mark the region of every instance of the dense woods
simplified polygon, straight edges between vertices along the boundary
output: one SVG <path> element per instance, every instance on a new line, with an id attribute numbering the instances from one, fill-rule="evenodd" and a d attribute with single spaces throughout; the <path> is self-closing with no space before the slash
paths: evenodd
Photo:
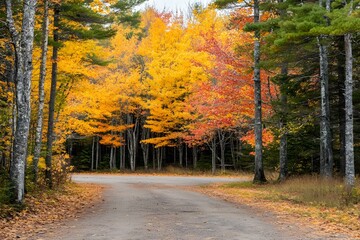
<path id="1" fill-rule="evenodd" d="M 160 171 L 168 166 L 223 172 L 228 169 L 254 172 L 254 182 L 266 182 L 265 170 L 277 171 L 282 182 L 290 175 L 315 173 L 327 178 L 341 176 L 350 189 L 355 183 L 355 173 L 359 171 L 360 93 L 359 82 L 360 70 L 357 64 L 360 58 L 360 12 L 358 1 L 257 1 L 218 0 L 206 7 L 199 4 L 193 4 L 187 13 L 160 11 L 150 7 L 138 12 L 133 10 L 142 0 L 103 1 L 59 0 L 1 1 L 0 12 L 0 192 L 11 192 L 10 199 L 21 204 L 26 188 L 36 185 L 51 188 L 63 183 L 71 169 L 79 171 L 152 169 Z"/>

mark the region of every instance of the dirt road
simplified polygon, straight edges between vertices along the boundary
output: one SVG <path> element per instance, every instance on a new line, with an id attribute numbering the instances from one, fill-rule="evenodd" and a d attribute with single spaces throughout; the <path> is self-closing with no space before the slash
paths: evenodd
<path id="1" fill-rule="evenodd" d="M 97 207 L 95 211 L 85 214 L 76 221 L 70 221 L 43 239 L 96 240 L 110 240 L 114 239 L 125 240 L 175 240 L 179 239 L 190 240 L 214 239 L 219 240 L 242 239 L 247 240 L 294 239 L 294 237 L 281 232 L 271 223 L 260 215 L 249 209 L 202 195 L 198 193 L 186 190 L 183 186 L 198 185 L 219 182 L 239 181 L 240 179 L 227 178 L 148 176 L 85 175 L 77 175 L 72 178 L 77 182 L 97 183 L 109 186 L 104 193 L 104 202 Z"/>

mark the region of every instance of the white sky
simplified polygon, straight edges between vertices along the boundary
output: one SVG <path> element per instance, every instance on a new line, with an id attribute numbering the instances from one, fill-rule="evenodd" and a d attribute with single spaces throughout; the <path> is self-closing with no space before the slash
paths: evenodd
<path id="1" fill-rule="evenodd" d="M 212 0 L 149 0 L 147 1 L 141 5 L 141 8 L 145 8 L 147 6 L 155 7 L 156 9 L 160 10 L 160 11 L 165 9 L 166 10 L 175 12 L 177 10 L 181 11 L 185 14 L 187 13 L 189 2 L 190 4 L 197 3 L 201 3 L 205 5 L 209 4 Z"/>

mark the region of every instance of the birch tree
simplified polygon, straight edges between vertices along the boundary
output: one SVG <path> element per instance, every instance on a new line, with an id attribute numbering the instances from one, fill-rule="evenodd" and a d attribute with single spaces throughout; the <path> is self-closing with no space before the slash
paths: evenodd
<path id="1" fill-rule="evenodd" d="M 12 5 L 12 0 L 6 0 L 6 18 L 7 24 L 15 51 L 16 63 L 16 76 L 15 80 L 16 86 L 16 99 L 17 111 L 16 116 L 17 120 L 13 148 L 13 156 L 10 168 L 10 176 L 13 186 L 15 202 L 22 203 L 24 199 L 25 166 L 27 154 L 27 149 L 30 121 L 30 114 L 31 110 L 30 103 L 31 81 L 33 65 L 32 60 L 32 55 L 34 35 L 35 13 L 37 2 L 36 0 L 24 0 L 23 5 L 23 17 L 20 33 L 16 28 L 13 16 Z"/>
<path id="2" fill-rule="evenodd" d="M 318 39 L 319 52 L 320 64 L 320 76 L 321 98 L 321 108 L 320 131 L 320 175 L 327 177 L 332 177 L 333 167 L 332 139 L 330 125 L 330 113 L 329 90 L 329 82 L 328 51 L 328 47 L 326 42 L 327 38 L 326 36 L 319 36 Z M 330 7 L 331 2 L 330 0 L 326 0 L 326 11 L 330 12 Z M 320 5 L 321 7 L 324 1 L 320 0 Z"/>
<path id="3" fill-rule="evenodd" d="M 344 98 L 345 96 L 345 159 L 345 182 L 347 187 L 352 188 L 355 184 L 355 175 L 354 158 L 354 154 L 353 117 L 353 77 L 352 75 L 353 71 L 353 67 L 352 40 L 352 33 L 348 33 L 344 35 L 345 49 L 345 68 L 346 70 Z M 351 0 L 350 5 L 349 15 L 351 14 L 353 1 Z"/>

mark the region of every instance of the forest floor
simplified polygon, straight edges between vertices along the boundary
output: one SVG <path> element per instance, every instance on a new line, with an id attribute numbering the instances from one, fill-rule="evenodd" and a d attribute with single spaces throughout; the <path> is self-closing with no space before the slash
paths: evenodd
<path id="1" fill-rule="evenodd" d="M 359 185 L 350 193 L 345 193 L 340 181 L 335 181 L 325 182 L 315 177 L 307 177 L 303 178 L 297 178 L 284 183 L 270 183 L 262 185 L 255 185 L 250 182 L 215 184 L 194 188 L 194 190 L 210 196 L 222 199 L 229 202 L 248 206 L 258 211 L 271 213 L 276 216 L 275 222 L 282 226 L 297 224 L 314 229 L 315 234 L 319 236 L 330 236 L 336 239 L 360 239 L 360 189 Z"/>
<path id="2" fill-rule="evenodd" d="M 0 239 L 4 240 L 9 239 L 31 239 L 35 236 L 47 232 L 52 229 L 56 229 L 62 220 L 76 219 L 82 212 L 89 211 L 101 200 L 101 194 L 104 187 L 98 185 L 82 183 L 84 184 L 68 184 L 60 190 L 48 191 L 32 193 L 27 195 L 25 199 L 25 204 L 22 209 L 16 209 L 16 206 L 12 205 L 4 205 L 0 206 Z"/>

